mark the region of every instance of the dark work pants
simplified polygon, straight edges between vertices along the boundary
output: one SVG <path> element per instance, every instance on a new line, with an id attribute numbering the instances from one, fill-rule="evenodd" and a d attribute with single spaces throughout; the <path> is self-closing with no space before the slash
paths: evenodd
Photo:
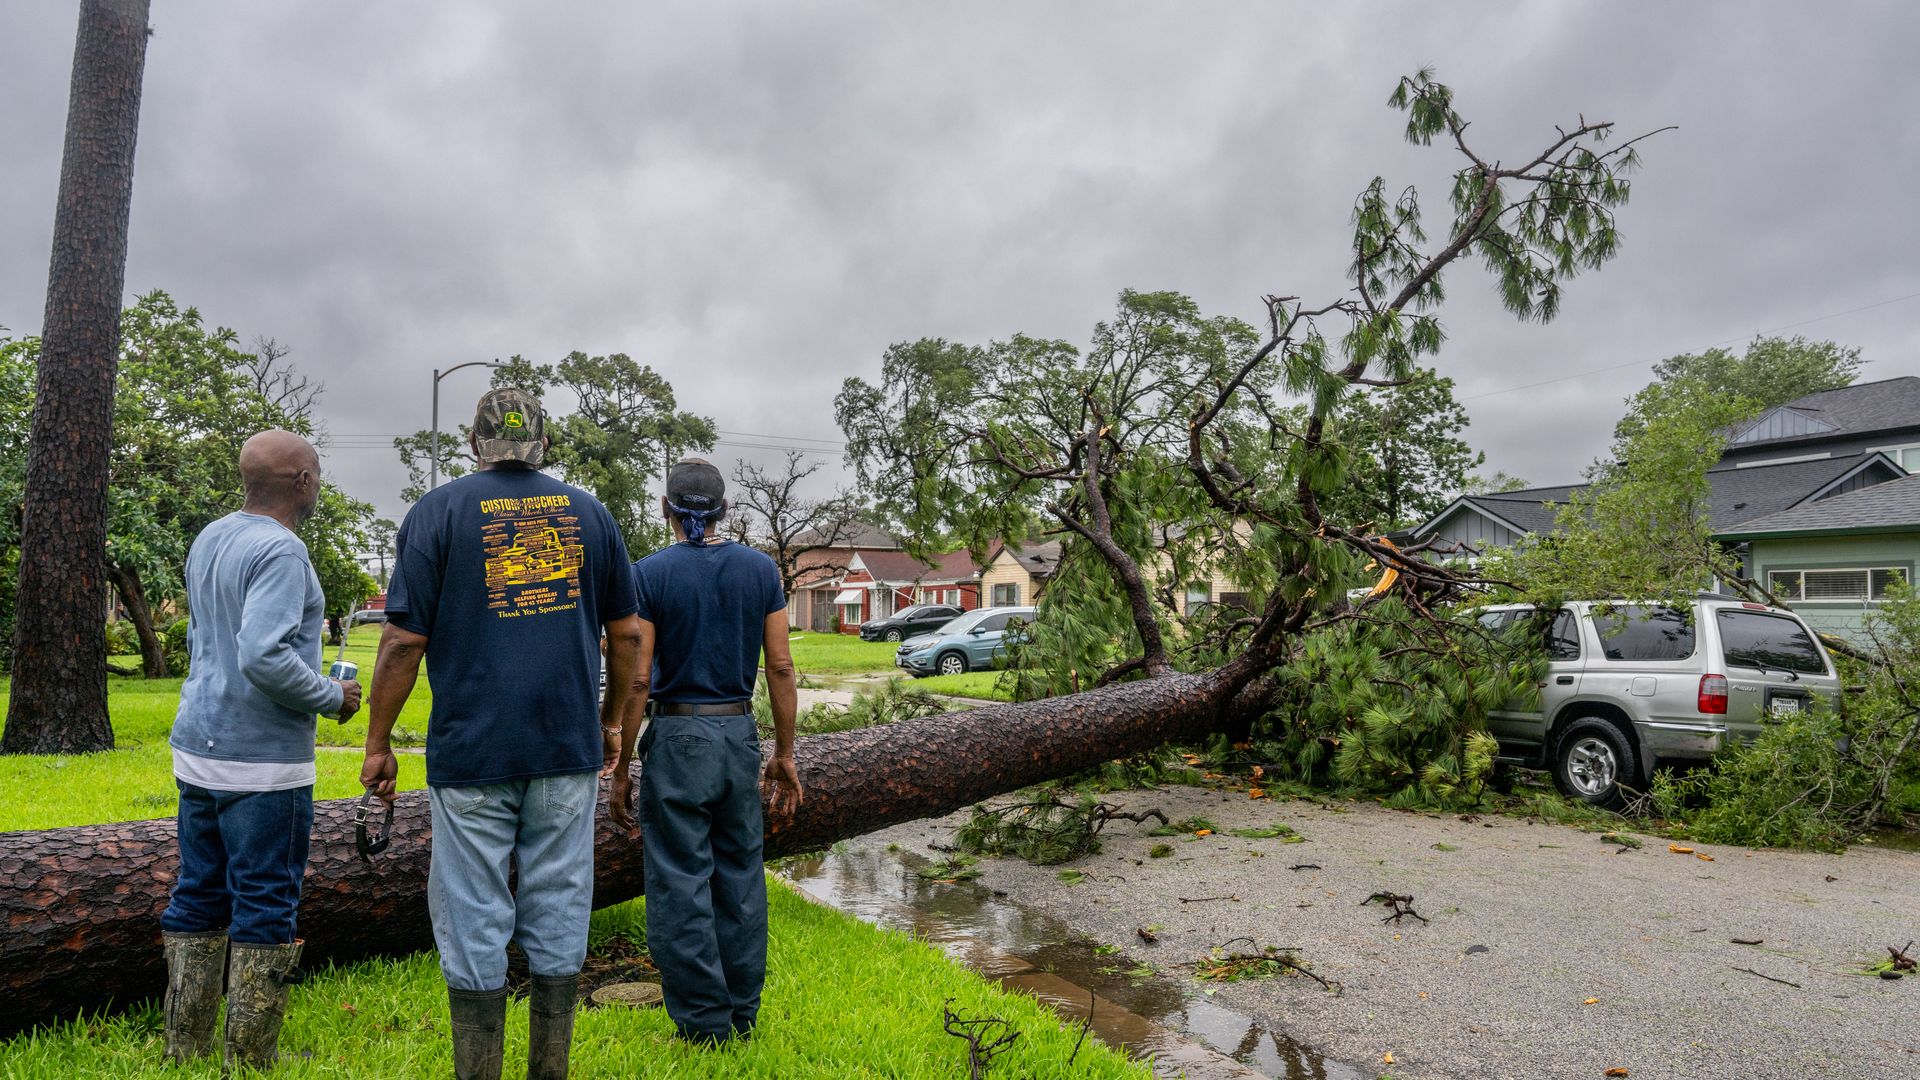
<path id="1" fill-rule="evenodd" d="M 163 930 L 173 933 L 199 933 L 227 929 L 233 942 L 264 945 L 292 944 L 296 939 L 296 917 L 308 856 L 313 814 L 312 787 L 272 792 L 215 792 L 179 780 L 178 835 L 180 868 L 169 903 L 160 920 Z"/>
<path id="2" fill-rule="evenodd" d="M 761 758 L 752 714 L 733 716 L 657 716 L 645 734 L 639 802 L 644 844 L 647 936 L 650 953 L 661 974 L 665 1005 L 682 1036 L 722 1038 L 751 1030 L 756 1020 L 766 968 L 767 904 L 763 862 L 763 822 L 759 785 Z"/>

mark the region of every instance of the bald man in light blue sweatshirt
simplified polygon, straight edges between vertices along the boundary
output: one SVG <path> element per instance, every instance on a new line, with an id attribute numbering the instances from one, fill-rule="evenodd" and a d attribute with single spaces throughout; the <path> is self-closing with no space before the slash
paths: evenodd
<path id="1" fill-rule="evenodd" d="M 243 509 L 211 523 L 195 539 L 187 560 L 190 668 L 170 738 L 177 789 L 180 871 L 161 923 L 168 970 L 165 1016 L 166 1054 L 179 1062 L 211 1053 L 223 973 L 227 984 L 226 1065 L 268 1068 L 274 1062 L 290 984 L 298 979 L 296 916 L 311 830 L 316 712 L 347 718 L 359 708 L 360 685 L 329 679 L 320 673 L 325 598 L 303 542 L 293 532 L 316 508 L 320 486 L 318 456 L 308 441 L 287 431 L 265 431 L 248 439 L 239 459 L 247 499 Z"/>

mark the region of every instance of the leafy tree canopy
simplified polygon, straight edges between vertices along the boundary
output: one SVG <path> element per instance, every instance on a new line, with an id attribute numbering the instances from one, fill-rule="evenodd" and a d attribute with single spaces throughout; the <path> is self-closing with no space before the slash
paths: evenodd
<path id="1" fill-rule="evenodd" d="M 208 327 L 197 308 L 179 306 L 167 293 L 155 290 L 124 311 L 109 480 L 108 573 L 139 634 L 147 675 L 163 675 L 167 667 L 154 625 L 161 611 L 183 609 L 185 558 L 193 538 L 211 521 L 240 507 L 244 498 L 237 465 L 240 445 L 255 431 L 278 426 L 315 439 L 312 407 L 321 390 L 285 362 L 285 351 L 268 341 L 252 352 L 241 348 L 232 329 Z M 366 548 L 365 529 L 373 507 L 328 488 L 316 516 L 301 529 L 328 596 L 329 613 L 340 614 L 373 587 L 354 557 Z M 0 498 L 5 500 L 0 543 L 12 548 L 24 471 L 25 439 L 0 433 Z M 28 338 L 0 346 L 0 387 L 31 384 L 39 340 Z M 19 397 L 0 391 L 0 410 L 30 408 L 31 392 Z"/>
<path id="2" fill-rule="evenodd" d="M 877 382 L 848 379 L 835 405 L 862 490 L 917 550 L 1051 532 L 1067 540 L 1026 654 L 1056 691 L 1188 670 L 1226 713 L 1263 713 L 1334 671 L 1352 676 L 1351 693 L 1307 740 L 1342 740 L 1345 773 L 1443 794 L 1470 787 L 1489 758 L 1470 718 L 1514 684 L 1478 662 L 1433 605 L 1468 583 L 1460 573 L 1381 542 L 1373 515 L 1342 508 L 1369 467 L 1360 396 L 1418 384 L 1417 364 L 1440 349 L 1444 273 L 1462 257 L 1477 257 L 1491 273 L 1502 301 L 1519 319 L 1546 320 L 1557 314 L 1565 281 L 1608 260 L 1619 248 L 1614 213 L 1627 199 L 1637 140 L 1611 141 L 1612 125 L 1585 121 L 1558 130 L 1537 153 L 1492 157 L 1472 145 L 1450 89 L 1423 72 L 1401 80 L 1390 97 L 1413 144 L 1448 143 L 1459 156 L 1444 227 L 1430 241 L 1418 193 L 1374 179 L 1355 200 L 1348 281 L 1332 301 L 1269 295 L 1260 326 L 1206 313 L 1180 293 L 1127 291 L 1083 345 L 1016 334 L 981 346 L 926 338 L 888 348 Z M 1171 605 L 1167 583 L 1193 580 L 1218 567 L 1256 598 L 1250 613 L 1195 618 Z M 1350 592 L 1391 568 L 1396 584 L 1356 599 Z M 1462 706 L 1439 718 L 1428 705 L 1443 698 Z"/>

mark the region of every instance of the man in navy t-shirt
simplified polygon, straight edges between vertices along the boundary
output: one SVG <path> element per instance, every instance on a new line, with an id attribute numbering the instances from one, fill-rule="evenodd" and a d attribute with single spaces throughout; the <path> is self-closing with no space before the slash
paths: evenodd
<path id="1" fill-rule="evenodd" d="M 424 495 L 401 524 L 387 599 L 388 619 L 376 665 L 362 783 L 391 802 L 397 769 L 388 738 L 425 657 L 433 678 L 426 761 L 433 826 L 429 900 L 435 939 L 449 992 L 456 1075 L 462 1080 L 498 1080 L 502 1067 L 508 942 L 524 950 L 531 970 L 528 1080 L 564 1078 L 591 911 L 596 778 L 617 752 L 619 727 L 637 661 L 640 627 L 624 543 L 611 515 L 596 498 L 537 471 L 547 445 L 540 401 L 527 391 L 498 388 L 481 398 L 471 439 L 478 470 Z M 596 704 L 604 629 L 609 678 L 604 703 Z M 509 858 L 518 864 L 518 890 L 508 889 Z"/>
<path id="2" fill-rule="evenodd" d="M 633 565 L 640 623 L 640 656 L 609 801 L 616 824 L 630 826 L 631 760 L 637 747 L 642 762 L 640 807 L 646 871 L 646 924 L 650 954 L 661 975 L 665 1004 L 680 1037 L 706 1045 L 748 1035 L 756 1022 L 766 967 L 767 921 L 761 780 L 770 785 L 771 812 L 786 817 L 803 797 L 793 755 L 797 680 L 789 649 L 786 601 L 776 564 L 762 552 L 707 536 L 708 526 L 725 513 L 724 481 L 711 463 L 688 457 L 671 469 L 662 508 L 679 542 Z M 775 732 L 775 749 L 763 767 L 751 700 L 763 651 Z M 653 717 L 644 737 L 638 737 L 643 711 Z"/>

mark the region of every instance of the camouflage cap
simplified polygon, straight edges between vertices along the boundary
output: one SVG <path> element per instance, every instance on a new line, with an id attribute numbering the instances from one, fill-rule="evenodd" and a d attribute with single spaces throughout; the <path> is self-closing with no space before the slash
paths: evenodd
<path id="1" fill-rule="evenodd" d="M 482 397 L 477 408 L 473 427 L 479 459 L 485 463 L 517 461 L 538 467 L 544 456 L 544 417 L 539 397 L 529 391 L 507 387 L 492 390 Z"/>

